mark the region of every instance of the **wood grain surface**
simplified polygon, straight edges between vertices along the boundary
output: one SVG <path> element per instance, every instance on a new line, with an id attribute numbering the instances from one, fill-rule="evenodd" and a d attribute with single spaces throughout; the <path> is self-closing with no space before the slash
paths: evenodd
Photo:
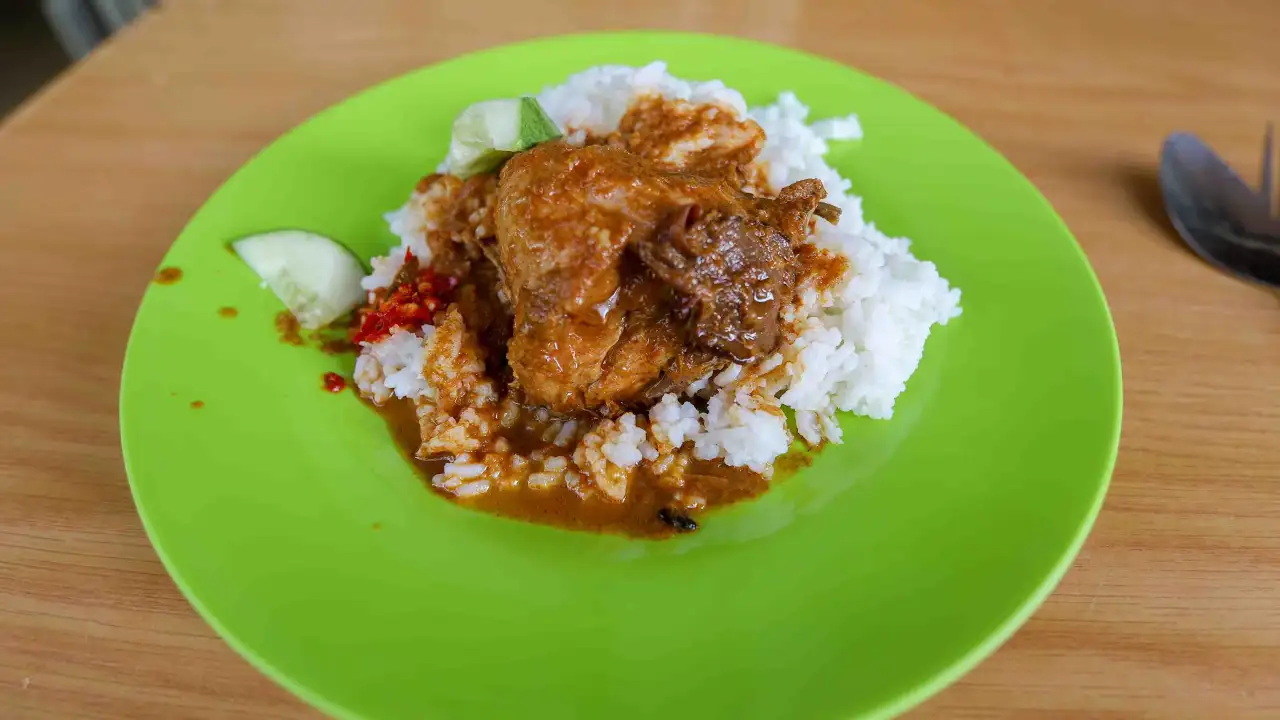
<path id="1" fill-rule="evenodd" d="M 317 714 L 260 675 L 216 637 L 178 594 L 142 533 L 122 471 L 116 419 L 119 371 L 133 312 L 161 254 L 207 196 L 254 152 L 313 113 L 375 82 L 458 53 L 537 35 L 596 29 L 663 27 L 749 36 L 814 51 L 898 83 L 958 118 L 1010 158 L 1052 200 L 1086 249 L 1109 297 L 1123 350 L 1126 404 L 1122 449 L 1111 491 L 1093 535 L 1053 598 L 999 652 L 912 717 L 1280 718 L 1280 297 L 1214 272 L 1177 244 L 1162 216 L 1153 170 L 1160 139 L 1174 128 L 1199 132 L 1251 178 L 1257 171 L 1263 122 L 1280 117 L 1280 2 L 1238 0 L 1215 6 L 1193 0 L 946 1 L 657 0 L 625 4 L 580 0 L 459 2 L 318 0 L 213 2 L 171 0 L 78 65 L 0 126 L 0 671 L 0 718 L 316 718 Z"/>

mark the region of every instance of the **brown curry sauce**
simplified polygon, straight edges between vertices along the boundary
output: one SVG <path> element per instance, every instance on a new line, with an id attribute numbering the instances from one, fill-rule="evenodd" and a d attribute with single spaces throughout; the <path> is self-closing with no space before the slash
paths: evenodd
<path id="1" fill-rule="evenodd" d="M 447 459 L 421 460 L 415 456 L 422 441 L 414 408 L 410 401 L 394 399 L 380 407 L 371 405 L 387 423 L 398 447 L 422 478 L 424 484 L 438 495 L 460 505 L 507 517 L 574 530 L 618 534 L 635 537 L 665 538 L 694 528 L 677 529 L 680 517 L 696 520 L 673 499 L 673 491 L 661 486 L 658 479 L 640 467 L 633 479 L 625 502 L 617 502 L 595 494 L 582 497 L 563 484 L 548 488 L 531 488 L 526 486 L 462 498 L 434 487 L 430 478 L 442 471 Z M 772 481 L 760 474 L 743 468 L 731 468 L 718 461 L 692 461 L 684 473 L 684 490 L 706 498 L 706 510 L 762 495 L 772 483 L 808 464 L 802 452 L 794 452 L 780 458 Z M 500 434 L 520 452 L 546 446 L 540 439 L 521 433 L 518 426 Z"/>
<path id="2" fill-rule="evenodd" d="M 183 278 L 183 271 L 177 267 L 164 267 L 157 271 L 153 280 L 156 284 L 165 285 L 170 285 L 175 284 Z"/>

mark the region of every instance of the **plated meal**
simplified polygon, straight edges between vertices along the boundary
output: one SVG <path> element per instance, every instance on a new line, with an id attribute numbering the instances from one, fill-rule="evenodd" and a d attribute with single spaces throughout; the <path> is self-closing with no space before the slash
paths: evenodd
<path id="1" fill-rule="evenodd" d="M 333 717 L 367 720 L 512 717 L 705 718 L 887 718 L 908 709 L 985 657 L 1029 617 L 1070 566 L 1104 498 L 1120 432 L 1119 354 L 1105 299 L 1083 253 L 1049 203 L 1015 167 L 956 121 L 898 88 L 827 59 L 743 39 L 674 33 L 629 32 L 548 38 L 478 52 L 408 73 L 340 102 L 275 140 L 209 197 L 166 254 L 140 305 L 122 370 L 121 447 L 140 518 L 160 558 L 195 609 L 255 667 Z"/>
<path id="2" fill-rule="evenodd" d="M 366 277 L 353 256 L 305 233 L 276 233 L 239 242 L 236 249 L 271 284 L 305 325 L 316 326 L 356 306 L 352 338 L 360 350 L 352 380 L 361 395 L 384 413 L 436 492 L 462 503 L 509 516 L 570 527 L 658 537 L 695 530 L 701 511 L 765 492 L 786 456 L 843 441 L 837 412 L 887 419 L 920 360 L 930 329 L 960 314 L 959 295 L 931 263 L 912 256 L 907 239 L 888 237 L 862 216 L 861 200 L 823 158 L 828 144 L 862 137 L 856 116 L 807 122 L 808 108 L 788 92 L 771 105 L 749 109 L 740 94 L 721 83 L 682 81 L 657 62 L 642 67 L 604 66 L 587 69 L 533 97 L 494 100 L 471 106 L 455 121 L 446 162 L 419 181 L 405 204 L 386 218 L 401 244 L 374 260 Z"/>

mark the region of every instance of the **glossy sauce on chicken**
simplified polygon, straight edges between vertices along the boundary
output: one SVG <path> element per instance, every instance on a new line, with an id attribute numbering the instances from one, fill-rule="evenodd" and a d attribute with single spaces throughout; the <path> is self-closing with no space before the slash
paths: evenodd
<path id="1" fill-rule="evenodd" d="M 502 169 L 495 215 L 499 254 L 514 312 L 514 331 L 507 356 L 516 381 L 530 401 L 560 411 L 612 409 L 635 401 L 638 390 L 660 380 L 667 365 L 684 351 L 704 351 L 744 363 L 772 352 L 779 338 L 778 318 L 782 305 L 793 301 L 796 260 L 792 246 L 804 238 L 810 217 L 826 192 L 816 180 L 795 184 L 775 198 L 754 197 L 736 189 L 730 178 L 670 170 L 614 145 L 573 146 L 555 141 L 516 156 Z"/>

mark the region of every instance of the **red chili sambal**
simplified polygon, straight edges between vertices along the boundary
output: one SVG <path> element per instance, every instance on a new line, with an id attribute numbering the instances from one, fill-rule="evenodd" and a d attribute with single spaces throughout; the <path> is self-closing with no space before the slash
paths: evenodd
<path id="1" fill-rule="evenodd" d="M 355 343 L 376 342 L 388 336 L 398 327 L 416 328 L 423 324 L 431 322 L 436 311 L 443 307 L 448 296 L 459 283 L 456 277 L 436 273 L 430 266 L 410 275 L 407 279 L 397 278 L 400 282 L 365 314 L 360 327 L 353 337 Z M 416 260 L 407 250 L 405 264 Z"/>
<path id="2" fill-rule="evenodd" d="M 344 377 L 335 372 L 328 372 L 323 375 L 323 383 L 325 390 L 331 393 L 341 393 L 346 387 L 346 381 Z"/>

